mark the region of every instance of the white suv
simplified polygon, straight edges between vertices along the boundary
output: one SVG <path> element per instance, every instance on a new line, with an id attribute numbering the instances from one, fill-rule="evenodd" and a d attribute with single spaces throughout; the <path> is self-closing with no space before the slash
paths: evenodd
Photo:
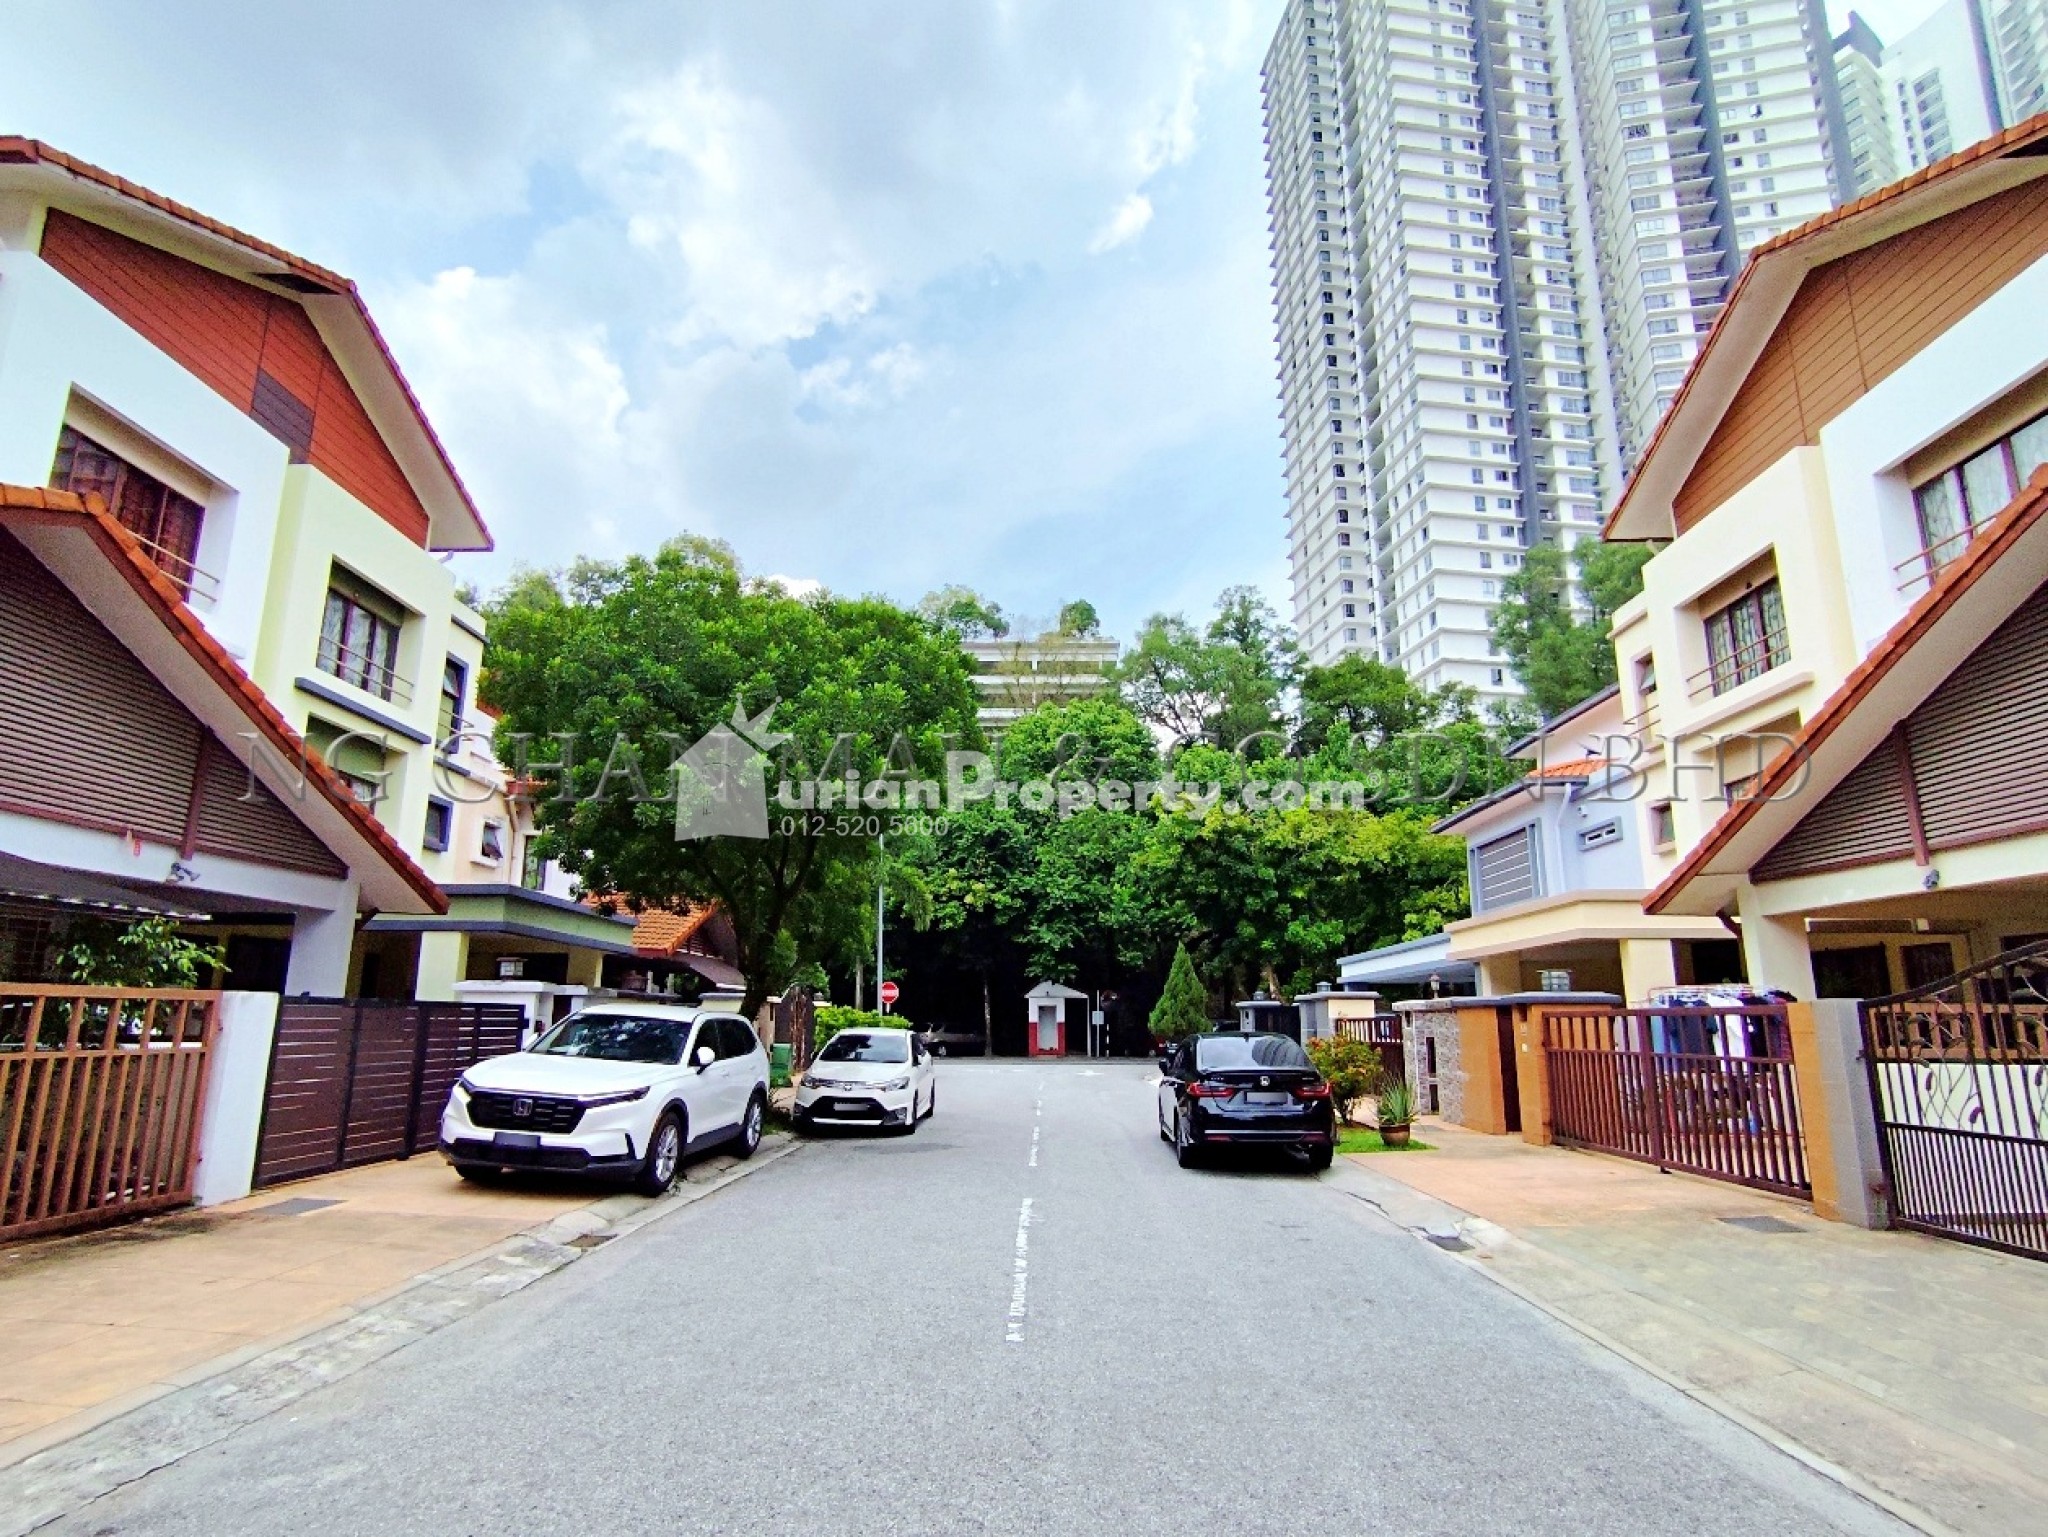
<path id="1" fill-rule="evenodd" d="M 441 1151 L 463 1177 L 473 1179 L 511 1170 L 540 1170 L 627 1178 L 643 1193 L 659 1194 L 673 1183 L 684 1155 L 723 1143 L 745 1158 L 759 1147 L 768 1099 L 767 1060 L 754 1029 L 739 1015 L 681 1006 L 619 1002 L 588 1007 L 556 1024 L 523 1052 L 483 1060 L 466 1070 L 452 1090 L 440 1127 Z"/>

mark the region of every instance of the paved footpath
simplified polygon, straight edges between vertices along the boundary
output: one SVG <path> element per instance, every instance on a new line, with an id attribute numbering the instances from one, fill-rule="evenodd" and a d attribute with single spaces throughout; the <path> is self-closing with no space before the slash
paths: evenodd
<path id="1" fill-rule="evenodd" d="M 1896 1521 L 1563 1326 L 1385 1217 L 1346 1185 L 1278 1165 L 1184 1174 L 1156 1138 L 1147 1065 L 942 1063 L 937 1117 L 912 1137 L 817 1142 L 47 1525 L 79 1534 L 470 1533 L 1176 1533 L 1622 1534 L 1903 1532 Z"/>
<path id="2" fill-rule="evenodd" d="M 1615 1158 L 1430 1125 L 1421 1132 L 1437 1149 L 1427 1154 L 1382 1154 L 1351 1160 L 1360 1194 L 1398 1221 L 1468 1241 L 1467 1261 L 1574 1326 L 1643 1362 L 1675 1386 L 1802 1455 L 1826 1464 L 1928 1529 L 1985 1536 L 2048 1533 L 2048 1264 L 1909 1232 L 1873 1232 L 1817 1219 L 1805 1204 Z"/>

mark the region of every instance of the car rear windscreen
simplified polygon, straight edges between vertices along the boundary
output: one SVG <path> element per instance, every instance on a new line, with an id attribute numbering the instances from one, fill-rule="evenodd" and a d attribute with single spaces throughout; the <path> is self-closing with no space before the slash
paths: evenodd
<path id="1" fill-rule="evenodd" d="M 872 1034 L 861 1032 L 842 1032 L 832 1037 L 819 1052 L 819 1060 L 837 1062 L 901 1063 L 909 1061 L 909 1036 L 904 1031 L 886 1031 Z"/>
<path id="2" fill-rule="evenodd" d="M 1225 1035 L 1201 1038 L 1196 1044 L 1196 1064 L 1199 1071 L 1276 1068 L 1283 1069 L 1306 1069 L 1311 1066 L 1307 1055 L 1297 1043 L 1283 1036 L 1266 1034 L 1249 1034 L 1241 1036 Z"/>

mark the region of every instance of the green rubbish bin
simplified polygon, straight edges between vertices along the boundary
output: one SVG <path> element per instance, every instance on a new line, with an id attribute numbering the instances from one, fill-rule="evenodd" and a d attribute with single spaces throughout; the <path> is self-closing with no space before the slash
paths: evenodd
<path id="1" fill-rule="evenodd" d="M 771 1048 L 771 1070 L 774 1075 L 787 1082 L 790 1073 L 792 1061 L 792 1046 L 787 1043 L 776 1043 Z"/>

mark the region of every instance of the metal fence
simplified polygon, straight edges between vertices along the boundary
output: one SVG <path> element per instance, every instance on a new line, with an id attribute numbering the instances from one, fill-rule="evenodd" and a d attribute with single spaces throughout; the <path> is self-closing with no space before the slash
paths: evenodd
<path id="1" fill-rule="evenodd" d="M 1866 1055 L 1893 1225 L 1917 1229 L 2034 1258 L 2048 1259 L 2048 942 L 2016 949 L 1950 978 L 1910 992 L 1867 1001 L 1862 1007 Z"/>
<path id="2" fill-rule="evenodd" d="M 1786 1012 L 1781 1006 L 1544 1012 L 1542 1026 L 1555 1137 L 1560 1141 L 1756 1188 L 1805 1197 L 1810 1193 Z"/>
<path id="3" fill-rule="evenodd" d="M 1390 1081 L 1406 1081 L 1406 1050 L 1401 1017 L 1396 1014 L 1384 1014 L 1358 1019 L 1345 1019 L 1334 1022 L 1337 1033 L 1344 1038 L 1372 1046 L 1379 1055 L 1383 1072 Z"/>
<path id="4" fill-rule="evenodd" d="M 0 987 L 0 1240 L 94 1226 L 186 1203 L 191 1199 L 207 1069 L 215 1037 L 219 995 L 209 991 L 8 984 Z"/>
<path id="5" fill-rule="evenodd" d="M 456 1077 L 473 1062 L 519 1050 L 526 1016 L 518 1006 L 297 998 L 281 998 L 253 1181 L 259 1186 L 408 1155 L 436 1146 L 440 1116 Z"/>

